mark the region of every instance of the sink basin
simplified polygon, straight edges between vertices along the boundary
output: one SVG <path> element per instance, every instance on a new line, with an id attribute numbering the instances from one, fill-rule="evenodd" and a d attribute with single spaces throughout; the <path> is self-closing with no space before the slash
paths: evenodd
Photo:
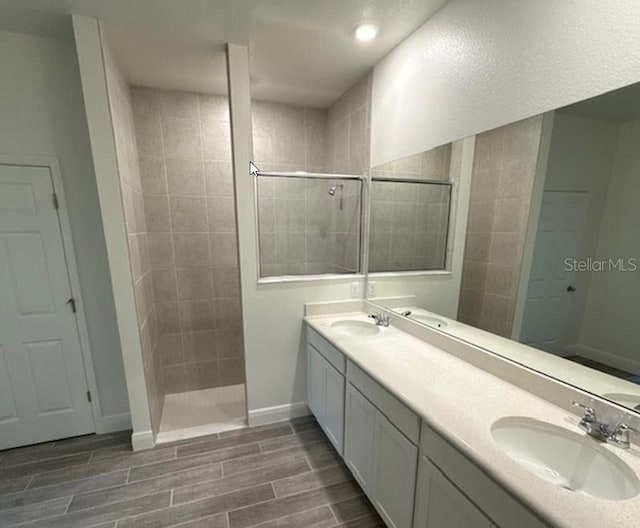
<path id="1" fill-rule="evenodd" d="M 491 428 L 493 438 L 509 457 L 538 477 L 568 490 L 608 500 L 623 500 L 631 498 L 640 493 L 640 482 L 632 469 L 623 461 L 591 438 L 544 422 L 524 417 L 507 417 L 496 421 Z"/>
<path id="2" fill-rule="evenodd" d="M 380 331 L 379 327 L 374 324 L 356 320 L 340 320 L 342 321 L 337 321 L 331 324 L 331 328 L 337 332 L 345 335 L 356 336 L 368 336 L 376 334 Z"/>
<path id="3" fill-rule="evenodd" d="M 633 409 L 640 410 L 640 396 L 631 394 L 623 393 L 609 393 L 602 396 L 623 406 Z"/>
<path id="4" fill-rule="evenodd" d="M 410 316 L 410 318 L 428 326 L 436 328 L 443 328 L 447 326 L 446 322 L 438 318 L 426 315 L 415 314 Z"/>

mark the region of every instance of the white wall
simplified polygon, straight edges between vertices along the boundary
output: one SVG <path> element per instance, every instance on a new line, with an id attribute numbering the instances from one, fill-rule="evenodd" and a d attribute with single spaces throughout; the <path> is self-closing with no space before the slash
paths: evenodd
<path id="1" fill-rule="evenodd" d="M 100 431 L 129 427 L 129 409 L 113 299 L 101 219 L 74 43 L 70 40 L 53 39 L 12 33 L 0 32 L 0 62 L 3 72 L 0 76 L 0 153 L 20 154 L 26 156 L 54 156 L 59 160 L 69 212 L 75 251 L 97 385 L 100 410 L 98 425 Z"/>
<path id="2" fill-rule="evenodd" d="M 302 321 L 305 302 L 350 299 L 350 282 L 358 282 L 362 288 L 364 278 L 354 278 L 258 284 L 256 229 L 254 203 L 254 182 L 248 171 L 251 149 L 251 104 L 248 55 L 246 46 L 229 45 L 229 72 L 233 149 L 242 292 L 242 303 L 246 365 L 248 406 L 250 423 L 272 421 L 307 412 L 306 404 L 306 357 Z"/>
<path id="3" fill-rule="evenodd" d="M 374 69 L 372 133 L 372 166 L 403 157 L 578 101 L 640 80 L 640 3 L 635 0 L 619 0 L 614 4 L 597 0 L 569 1 L 545 0 L 486 0 L 452 0 L 392 52 Z"/>
<path id="4" fill-rule="evenodd" d="M 637 353 L 640 348 L 640 334 L 637 330 L 638 312 L 637 302 L 640 297 L 640 271 L 630 272 L 604 272 L 592 273 L 586 308 L 583 320 L 579 344 L 591 348 L 591 356 L 610 364 L 640 374 L 640 360 Z M 640 267 L 640 209 L 638 205 L 640 194 L 640 120 L 621 126 L 618 146 L 599 237 L 598 247 L 594 256 L 594 260 L 625 258 L 634 258 Z"/>
<path id="5" fill-rule="evenodd" d="M 141 338 L 138 327 L 134 292 L 131 274 L 129 254 L 116 148 L 114 127 L 109 105 L 103 46 L 98 21 L 92 18 L 73 15 L 73 24 L 84 100 L 101 211 L 117 319 L 117 334 L 121 347 L 133 430 L 132 445 L 134 450 L 153 447 L 155 440 L 152 428 L 141 347 Z"/>

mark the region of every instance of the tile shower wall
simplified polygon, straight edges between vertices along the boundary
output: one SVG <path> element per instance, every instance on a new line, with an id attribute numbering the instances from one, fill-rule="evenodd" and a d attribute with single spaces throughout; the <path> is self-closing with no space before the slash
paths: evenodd
<path id="1" fill-rule="evenodd" d="M 352 273 L 358 270 L 359 232 L 353 228 L 359 226 L 360 210 L 360 182 L 345 180 L 318 180 L 299 178 L 294 179 L 263 177 L 258 180 L 261 276 L 336 273 Z M 335 186 L 333 197 L 328 193 Z"/>
<path id="2" fill-rule="evenodd" d="M 446 260 L 450 199 L 450 186 L 380 181 L 371 184 L 371 213 L 369 259 L 369 270 L 373 272 L 442 269 L 446 267 Z M 434 149 L 376 167 L 372 171 L 372 177 L 387 177 L 397 179 L 409 179 L 449 181 L 451 176 L 451 158 L 452 144 Z"/>
<path id="3" fill-rule="evenodd" d="M 133 109 L 139 154 L 141 182 L 144 199 L 154 300 L 160 334 L 158 346 L 164 390 L 168 394 L 244 382 L 244 373 L 234 196 L 231 160 L 229 111 L 227 97 L 135 87 L 132 91 Z"/>
<path id="4" fill-rule="evenodd" d="M 349 89 L 335 102 L 329 107 L 327 117 L 326 164 L 329 172 L 364 175 L 369 173 L 370 164 L 371 110 L 372 75 L 370 72 Z"/>
<path id="5" fill-rule="evenodd" d="M 352 273 L 358 271 L 359 265 L 361 202 L 360 184 L 354 181 L 274 178 L 265 177 L 258 179 L 258 203 L 260 235 L 261 276 L 333 273 Z M 319 109 L 257 101 L 252 106 L 254 160 L 262 171 L 297 171 L 364 174 L 368 171 L 369 153 L 371 76 L 367 75 L 328 109 Z M 336 185 L 333 197 L 328 191 Z"/>
<path id="6" fill-rule="evenodd" d="M 477 135 L 476 143 L 462 281 L 458 316 L 461 321 L 505 337 L 510 337 L 514 314 L 517 290 L 521 265 L 542 128 L 542 117 L 538 116 Z"/>
<path id="7" fill-rule="evenodd" d="M 160 360 L 158 351 L 159 331 L 155 307 L 153 300 L 152 275 L 148 247 L 148 237 L 142 184 L 140 175 L 136 140 L 134 128 L 130 90 L 113 59 L 107 43 L 103 43 L 108 94 L 114 132 L 119 175 L 125 216 L 125 222 L 128 239 L 130 266 L 133 283 L 145 378 L 153 431 L 158 431 L 162 412 L 164 397 Z"/>

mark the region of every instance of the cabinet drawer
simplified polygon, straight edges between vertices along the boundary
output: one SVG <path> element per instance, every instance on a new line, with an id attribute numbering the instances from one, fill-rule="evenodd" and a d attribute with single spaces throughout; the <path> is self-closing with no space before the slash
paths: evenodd
<path id="1" fill-rule="evenodd" d="M 347 379 L 381 411 L 408 439 L 417 444 L 419 440 L 420 428 L 420 418 L 405 405 L 392 395 L 377 382 L 352 362 L 348 360 L 347 373 Z"/>
<path id="2" fill-rule="evenodd" d="M 548 525 L 490 478 L 477 466 L 437 433 L 427 425 L 423 425 L 421 434 L 420 449 L 421 454 L 429 458 L 450 480 L 498 526 L 505 527 L 518 526 L 518 528 L 548 528 Z"/>
<path id="3" fill-rule="evenodd" d="M 345 356 L 336 348 L 307 325 L 307 337 L 308 343 L 312 345 L 316 350 L 320 352 L 323 357 L 337 369 L 340 373 L 344 374 L 346 370 L 346 363 Z"/>

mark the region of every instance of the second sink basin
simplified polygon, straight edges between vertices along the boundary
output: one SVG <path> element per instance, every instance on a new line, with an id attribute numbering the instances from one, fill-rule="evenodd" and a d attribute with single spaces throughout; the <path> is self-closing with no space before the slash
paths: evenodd
<path id="1" fill-rule="evenodd" d="M 374 324 L 362 321 L 354 320 L 342 320 L 331 323 L 331 328 L 339 333 L 352 336 L 368 336 L 376 334 L 380 331 L 379 327 Z"/>
<path id="2" fill-rule="evenodd" d="M 640 396 L 638 395 L 623 393 L 609 393 L 602 396 L 619 404 L 633 409 L 640 410 Z"/>
<path id="3" fill-rule="evenodd" d="M 446 322 L 438 318 L 426 315 L 416 314 L 412 314 L 410 318 L 428 326 L 435 328 L 443 328 L 447 326 Z"/>
<path id="4" fill-rule="evenodd" d="M 506 417 L 495 422 L 491 429 L 493 438 L 510 458 L 540 478 L 569 490 L 609 500 L 624 500 L 634 497 L 640 493 L 640 482 L 632 469 L 622 460 L 587 436 L 575 433 L 560 427 L 526 417 Z"/>

